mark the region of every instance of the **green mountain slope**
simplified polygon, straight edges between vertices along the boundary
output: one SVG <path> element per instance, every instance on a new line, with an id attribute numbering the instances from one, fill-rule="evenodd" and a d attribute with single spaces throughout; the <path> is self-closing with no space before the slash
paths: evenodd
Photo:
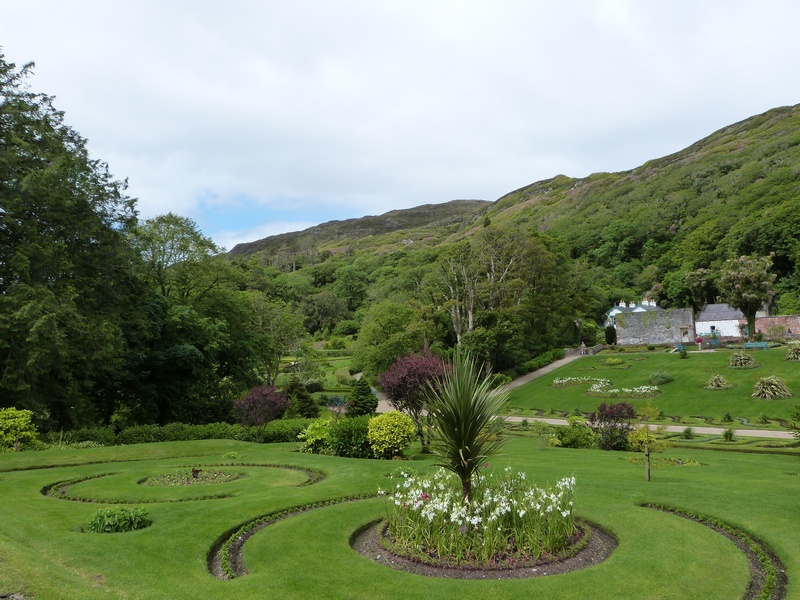
<path id="1" fill-rule="evenodd" d="M 622 173 L 597 173 L 581 180 L 560 176 L 528 186 L 500 198 L 487 213 L 494 222 L 503 222 L 547 232 L 569 244 L 572 256 L 602 269 L 604 277 L 632 295 L 652 289 L 658 298 L 672 304 L 688 304 L 688 293 L 682 280 L 686 272 L 702 267 L 713 268 L 732 255 L 775 252 L 774 267 L 784 290 L 798 288 L 797 264 L 800 259 L 800 105 L 775 109 L 721 129 L 684 150 Z"/>
<path id="2" fill-rule="evenodd" d="M 468 235 L 482 227 L 487 217 L 496 225 L 543 233 L 567 245 L 571 255 L 594 281 L 593 293 L 603 297 L 601 304 L 622 297 L 633 299 L 648 292 L 665 306 L 688 306 L 693 299 L 684 281 L 686 273 L 699 268 L 716 269 L 727 257 L 744 254 L 774 254 L 774 270 L 778 276 L 779 304 L 782 299 L 784 311 L 800 310 L 800 276 L 797 265 L 800 261 L 800 105 L 774 109 L 724 128 L 674 154 L 647 162 L 638 168 L 618 173 L 596 173 L 580 180 L 561 175 L 525 187 L 505 195 L 489 206 L 478 201 L 463 201 L 392 212 L 382 216 L 331 222 L 296 234 L 286 234 L 235 247 L 231 256 L 245 256 L 255 253 L 267 257 L 282 253 L 301 253 L 310 248 L 335 250 L 345 239 L 348 249 L 357 253 L 398 250 L 405 239 L 427 241 L 427 248 Z"/>

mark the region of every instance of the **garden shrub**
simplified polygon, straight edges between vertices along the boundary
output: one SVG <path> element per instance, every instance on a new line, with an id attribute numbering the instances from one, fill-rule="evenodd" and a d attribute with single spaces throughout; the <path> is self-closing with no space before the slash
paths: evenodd
<path id="1" fill-rule="evenodd" d="M 649 382 L 650 385 L 661 385 L 674 381 L 674 376 L 670 372 L 664 371 L 650 373 Z"/>
<path id="2" fill-rule="evenodd" d="M 284 415 L 289 418 L 305 417 L 306 418 L 316 418 L 319 414 L 319 407 L 314 400 L 306 387 L 297 376 L 293 376 L 283 391 L 288 396 L 288 403 Z"/>
<path id="3" fill-rule="evenodd" d="M 354 384 L 355 380 L 350 373 L 348 367 L 341 367 L 335 371 L 335 376 L 337 383 L 341 386 L 346 387 L 350 387 Z"/>
<path id="4" fill-rule="evenodd" d="M 378 398 L 374 395 L 368 382 L 364 377 L 362 377 L 354 383 L 353 389 L 346 403 L 346 413 L 348 417 L 355 417 L 374 414 L 377 409 L 378 403 Z"/>
<path id="5" fill-rule="evenodd" d="M 327 418 L 322 418 L 313 421 L 300 433 L 296 437 L 302 441 L 300 448 L 301 452 L 316 454 L 324 454 L 328 453 L 328 445 L 330 437 L 330 427 L 331 419 Z"/>
<path id="6" fill-rule="evenodd" d="M 416 429 L 413 419 L 409 416 L 398 411 L 390 411 L 390 412 L 371 418 L 368 423 L 368 440 L 376 457 L 389 459 L 403 454 L 416 436 Z"/>
<path id="7" fill-rule="evenodd" d="M 688 355 L 687 350 L 683 349 L 681 351 L 680 349 L 679 355 L 680 359 L 687 359 L 688 357 Z"/>
<path id="8" fill-rule="evenodd" d="M 524 363 L 524 370 L 527 372 L 531 372 L 539 369 L 565 357 L 565 352 L 563 348 L 557 348 L 546 352 Z"/>
<path id="9" fill-rule="evenodd" d="M 626 402 L 607 404 L 603 401 L 596 412 L 589 413 L 589 425 L 594 431 L 597 436 L 598 446 L 604 450 L 628 450 L 630 446 L 628 435 L 633 429 L 631 423 L 636 417 L 634 407 Z"/>
<path id="10" fill-rule="evenodd" d="M 259 385 L 250 389 L 244 397 L 234 402 L 234 409 L 237 421 L 244 426 L 261 425 L 282 417 L 288 405 L 288 397 L 284 392 L 280 391 L 274 386 Z"/>
<path id="11" fill-rule="evenodd" d="M 650 351 L 654 351 L 656 347 L 654 344 L 647 344 L 646 347 L 647 350 Z"/>
<path id="12" fill-rule="evenodd" d="M 578 419 L 570 418 L 566 427 L 558 427 L 555 431 L 555 439 L 558 440 L 558 446 L 570 448 L 591 448 L 596 446 L 597 440 L 595 433 L 586 423 Z"/>
<path id="13" fill-rule="evenodd" d="M 787 348 L 787 352 L 785 360 L 792 361 L 800 361 L 800 345 L 794 344 Z"/>
<path id="14" fill-rule="evenodd" d="M 37 439 L 37 432 L 36 427 L 32 422 L 33 412 L 29 410 L 18 409 L 11 407 L 9 408 L 0 409 L 0 450 L 11 449 L 17 450 L 34 441 Z"/>
<path id="15" fill-rule="evenodd" d="M 735 431 L 733 428 L 727 427 L 723 432 L 723 441 L 728 442 L 732 442 L 736 440 Z"/>
<path id="16" fill-rule="evenodd" d="M 373 453 L 368 438 L 369 414 L 355 417 L 344 417 L 331 419 L 329 425 L 329 434 L 328 447 L 331 454 L 338 456 L 352 458 L 373 458 Z"/>
<path id="17" fill-rule="evenodd" d="M 501 373 L 497 373 L 492 375 L 492 379 L 491 386 L 494 389 L 508 384 L 512 381 L 512 377 L 510 375 Z"/>
<path id="18" fill-rule="evenodd" d="M 602 365 L 611 367 L 620 366 L 626 363 L 623 359 L 614 357 L 609 357 L 602 361 Z"/>
<path id="19" fill-rule="evenodd" d="M 690 427 L 686 427 L 680 434 L 681 439 L 683 439 L 690 440 L 694 438 L 694 432 L 692 428 Z"/>
<path id="20" fill-rule="evenodd" d="M 103 446 L 113 446 L 116 442 L 116 436 L 113 426 L 107 427 L 92 427 L 79 429 L 72 432 L 72 436 L 71 443 L 88 442 L 94 442 Z"/>
<path id="21" fill-rule="evenodd" d="M 705 389 L 712 390 L 716 390 L 729 389 L 735 387 L 725 377 L 719 374 L 715 374 L 706 382 Z"/>
<path id="22" fill-rule="evenodd" d="M 736 352 L 730 355 L 728 365 L 730 368 L 741 369 L 748 369 L 760 366 L 753 357 L 753 356 L 745 352 Z"/>
<path id="23" fill-rule="evenodd" d="M 259 439 L 253 440 L 262 443 L 270 443 L 293 442 L 297 441 L 299 434 L 309 426 L 314 420 L 305 418 L 296 418 L 294 419 L 283 419 L 272 421 L 262 428 L 259 429 Z"/>
<path id="24" fill-rule="evenodd" d="M 141 507 L 113 507 L 98 510 L 87 522 L 83 528 L 83 532 L 104 533 L 126 532 L 145 528 L 151 525 L 152 521 L 149 517 L 147 510 Z"/>
<path id="25" fill-rule="evenodd" d="M 317 393 L 323 391 L 324 387 L 323 382 L 316 380 L 310 381 L 305 384 L 308 392 L 312 394 Z"/>
<path id="26" fill-rule="evenodd" d="M 118 433 L 116 438 L 117 444 L 126 444 L 151 443 L 164 441 L 163 437 L 162 428 L 157 425 L 149 424 L 151 425 L 139 425 L 127 428 Z"/>
<path id="27" fill-rule="evenodd" d="M 751 397 L 762 399 L 776 399 L 791 398 L 792 394 L 783 380 L 775 376 L 761 377 L 754 385 Z"/>

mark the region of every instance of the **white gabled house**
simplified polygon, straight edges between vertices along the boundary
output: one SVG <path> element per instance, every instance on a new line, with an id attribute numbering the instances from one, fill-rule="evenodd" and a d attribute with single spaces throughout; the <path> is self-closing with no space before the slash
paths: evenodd
<path id="1" fill-rule="evenodd" d="M 656 305 L 655 301 L 644 299 L 640 302 L 636 303 L 628 303 L 621 301 L 616 305 L 606 312 L 606 326 L 616 326 L 616 317 L 621 314 L 641 313 L 648 312 L 662 312 L 665 310 Z"/>
<path id="2" fill-rule="evenodd" d="M 697 334 L 701 336 L 708 336 L 715 335 L 721 338 L 736 338 L 741 337 L 742 331 L 739 325 L 746 325 L 746 319 L 743 313 L 727 304 L 721 303 L 716 304 L 709 304 L 700 312 L 695 321 Z M 765 317 L 769 314 L 765 308 L 757 312 L 757 318 Z"/>

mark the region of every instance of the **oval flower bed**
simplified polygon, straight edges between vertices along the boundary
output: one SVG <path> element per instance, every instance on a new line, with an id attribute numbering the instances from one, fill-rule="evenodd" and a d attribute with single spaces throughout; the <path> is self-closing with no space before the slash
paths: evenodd
<path id="1" fill-rule="evenodd" d="M 522 561 L 557 555 L 567 549 L 575 539 L 577 532 L 572 513 L 575 479 L 571 477 L 562 478 L 553 488 L 528 485 L 524 473 L 512 473 L 509 467 L 499 476 L 484 474 L 476 476 L 473 482 L 473 496 L 471 504 L 464 501 L 459 479 L 442 468 L 425 477 L 403 472 L 393 492 L 388 492 L 389 506 L 387 533 L 384 541 L 392 552 L 424 562 L 449 565 L 491 566 L 514 565 Z"/>
<path id="2" fill-rule="evenodd" d="M 557 378 L 553 380 L 551 387 L 564 388 L 582 384 L 591 383 L 587 391 L 587 394 L 594 397 L 607 398 L 649 398 L 657 395 L 661 392 L 658 387 L 653 385 L 648 385 L 638 386 L 634 388 L 612 388 L 612 384 L 609 380 L 601 378 L 581 377 L 569 377 L 565 378 Z"/>
<path id="3" fill-rule="evenodd" d="M 243 473 L 212 469 L 189 468 L 185 469 L 180 469 L 175 472 L 148 478 L 140 481 L 139 484 L 150 486 L 166 486 L 164 487 L 199 485 L 230 482 L 245 476 Z"/>

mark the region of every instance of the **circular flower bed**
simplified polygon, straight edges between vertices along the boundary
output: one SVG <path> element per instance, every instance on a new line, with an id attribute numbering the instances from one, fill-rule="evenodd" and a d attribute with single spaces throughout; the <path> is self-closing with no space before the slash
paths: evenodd
<path id="1" fill-rule="evenodd" d="M 148 478 L 140 481 L 141 485 L 168 487 L 182 486 L 201 485 L 230 482 L 244 477 L 243 473 L 212 469 L 190 468 L 176 470 L 170 473 Z"/>
<path id="2" fill-rule="evenodd" d="M 500 565 L 512 566 L 520 561 L 535 560 L 563 552 L 574 541 L 577 532 L 572 513 L 575 479 L 571 477 L 562 478 L 554 487 L 540 487 L 526 483 L 524 473 L 512 473 L 509 467 L 501 475 L 479 474 L 473 479 L 473 495 L 470 503 L 464 500 L 459 479 L 442 468 L 426 476 L 402 472 L 394 490 L 389 493 L 386 541 L 392 552 L 421 561 L 447 565 L 495 566 Z"/>

